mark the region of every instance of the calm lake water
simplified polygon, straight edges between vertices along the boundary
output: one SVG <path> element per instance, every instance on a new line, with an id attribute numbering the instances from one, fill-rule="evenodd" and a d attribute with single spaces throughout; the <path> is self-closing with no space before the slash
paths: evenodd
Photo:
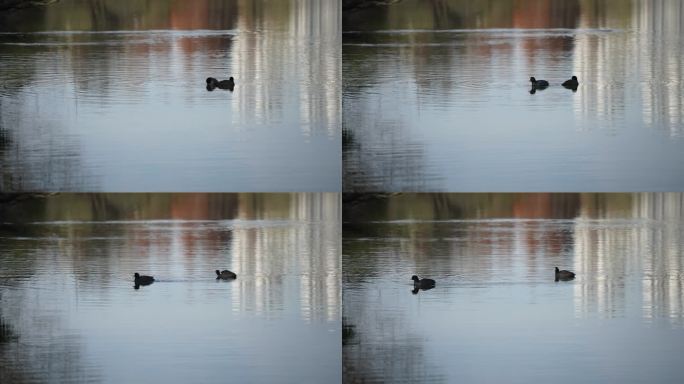
<path id="1" fill-rule="evenodd" d="M 79 382 L 142 383 L 159 382 L 200 383 L 233 381 L 247 383 L 339 383 L 341 375 L 340 256 L 339 194 L 299 194 L 291 195 L 71 195 L 49 197 L 46 201 L 18 203 L 20 207 L 0 212 L 0 377 L 2 383 Z M 157 281 L 134 290 L 133 276 L 135 272 L 153 275 Z M 216 281 L 215 269 L 228 269 L 238 274 L 235 281 Z"/>
<path id="2" fill-rule="evenodd" d="M 684 189 L 684 44 L 684 4 L 679 0 L 586 1 L 546 0 L 524 1 L 482 1 L 452 0 L 428 3 L 418 0 L 406 0 L 386 8 L 345 12 L 343 23 L 343 182 L 345 191 L 671 191 Z M 550 81 L 550 87 L 531 94 L 530 76 Z M 580 83 L 576 92 L 560 87 L 560 83 L 576 74 Z"/>
<path id="3" fill-rule="evenodd" d="M 355 206 L 344 213 L 343 266 L 343 368 L 345 382 L 528 383 L 544 382 L 565 383 L 681 383 L 684 373 L 681 357 L 684 353 L 684 194 L 602 195 L 499 195 L 408 195 Z M 435 288 L 412 295 L 412 274 L 437 280 Z M 577 272 L 575 280 L 554 282 L 555 266 Z"/>
<path id="4" fill-rule="evenodd" d="M 338 3 L 334 0 L 232 1 L 184 1 L 124 2 L 109 0 L 64 0 L 50 6 L 0 16 L 0 190 L 11 191 L 248 191 L 339 191 L 341 187 L 340 70 L 340 27 Z M 207 91 L 205 79 L 210 76 L 220 79 L 235 77 L 235 89 Z"/>

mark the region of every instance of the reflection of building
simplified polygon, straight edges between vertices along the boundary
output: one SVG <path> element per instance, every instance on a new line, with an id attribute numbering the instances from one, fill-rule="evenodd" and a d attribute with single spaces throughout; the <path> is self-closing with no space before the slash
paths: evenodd
<path id="1" fill-rule="evenodd" d="M 581 275 L 582 283 L 575 285 L 575 304 L 578 317 L 593 312 L 608 317 L 618 316 L 623 312 L 641 313 L 645 319 L 664 317 L 683 325 L 684 317 L 684 286 L 681 274 L 683 259 L 681 243 L 682 223 L 684 219 L 684 194 L 633 194 L 629 214 L 612 218 L 607 213 L 598 224 L 586 209 L 575 222 L 575 271 Z"/>

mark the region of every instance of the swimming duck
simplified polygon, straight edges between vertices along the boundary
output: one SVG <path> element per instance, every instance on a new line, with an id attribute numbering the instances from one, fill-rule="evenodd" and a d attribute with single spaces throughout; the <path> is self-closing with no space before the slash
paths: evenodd
<path id="1" fill-rule="evenodd" d="M 134 282 L 136 286 L 141 285 L 147 285 L 151 284 L 155 281 L 154 277 L 145 275 L 140 275 L 136 272 L 134 275 Z"/>
<path id="2" fill-rule="evenodd" d="M 530 77 L 530 81 L 532 85 L 533 88 L 539 89 L 543 89 L 549 86 L 549 85 L 548 81 L 544 80 L 536 80 L 535 77 Z"/>
<path id="3" fill-rule="evenodd" d="M 571 79 L 567 80 L 566 81 L 562 83 L 562 86 L 566 88 L 576 90 L 579 84 L 576 76 L 572 76 Z"/>
<path id="4" fill-rule="evenodd" d="M 216 88 L 225 89 L 233 91 L 235 85 L 233 76 L 228 79 L 229 80 L 224 80 L 218 81 L 216 78 L 210 77 L 206 79 L 207 87 L 207 91 L 212 91 Z"/>
<path id="5" fill-rule="evenodd" d="M 414 282 L 414 290 L 417 289 L 421 289 L 425 290 L 430 289 L 435 287 L 435 280 L 429 279 L 428 278 L 420 279 L 415 275 L 414 274 L 411 278 Z"/>
<path id="6" fill-rule="evenodd" d="M 575 275 L 575 273 L 565 270 L 559 270 L 558 267 L 555 267 L 555 279 L 556 281 L 561 280 L 570 280 L 574 279 Z"/>
<path id="7" fill-rule="evenodd" d="M 236 279 L 237 277 L 238 276 L 234 273 L 228 270 L 224 270 L 222 271 L 216 270 L 217 278 L 218 279 L 228 280 L 231 279 Z"/>
<path id="8" fill-rule="evenodd" d="M 218 87 L 222 89 L 232 89 L 234 86 L 235 85 L 233 76 L 232 78 L 231 76 L 228 80 L 223 80 L 218 82 Z"/>

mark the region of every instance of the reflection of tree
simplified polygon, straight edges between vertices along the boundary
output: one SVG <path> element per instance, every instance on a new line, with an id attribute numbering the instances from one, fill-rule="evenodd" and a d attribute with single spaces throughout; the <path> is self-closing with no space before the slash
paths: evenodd
<path id="1" fill-rule="evenodd" d="M 76 185 L 83 186 L 93 186 L 93 178 L 78 173 L 81 161 L 79 152 L 75 150 L 66 152 L 54 157 L 46 157 L 34 156 L 33 153 L 36 149 L 44 146 L 36 141 L 41 137 L 45 137 L 44 130 L 52 130 L 55 126 L 48 126 L 39 128 L 30 135 L 15 135 L 24 127 L 23 123 L 15 125 L 11 131 L 5 131 L 0 126 L 0 136 L 5 137 L 5 142 L 12 143 L 4 148 L 0 143 L 0 162 L 3 166 L 0 172 L 0 191 L 42 191 L 46 190 L 57 191 Z M 70 136 L 50 133 L 54 141 L 65 142 L 74 141 Z M 0 109 L 0 114 L 5 112 Z M 76 147 L 75 143 L 70 145 Z"/>
<path id="2" fill-rule="evenodd" d="M 9 324 L 5 322 L 2 316 L 2 307 L 0 307 L 0 382 L 7 383 L 17 383 L 28 382 L 28 377 L 30 373 L 21 371 L 22 366 L 11 357 L 10 349 L 16 348 L 16 342 L 18 338 L 15 331 Z"/>
<path id="3" fill-rule="evenodd" d="M 377 115 L 371 111 L 365 111 L 365 103 L 357 103 L 350 100 L 345 102 L 343 122 L 344 127 L 343 164 L 343 184 L 345 190 L 357 192 L 370 191 L 368 192 L 395 190 L 420 190 L 425 189 L 427 184 L 433 185 L 437 177 L 428 173 L 425 169 L 425 151 L 422 144 L 409 138 L 407 134 L 402 127 L 402 119 L 398 117 L 392 121 L 372 121 Z"/>
<path id="4" fill-rule="evenodd" d="M 413 315 L 409 313 L 385 312 L 374 310 L 380 307 L 379 303 L 374 303 L 371 298 L 368 303 L 357 300 L 344 302 L 343 336 L 342 367 L 344 383 L 360 383 L 387 382 L 387 378 L 400 379 L 411 379 L 416 382 L 428 382 L 433 383 L 446 382 L 446 377 L 440 371 L 439 367 L 431 365 L 425 354 L 424 339 L 418 335 L 407 334 L 407 325 L 404 318 Z M 378 344 L 377 339 L 378 334 L 383 334 L 383 342 Z M 354 321 L 364 321 L 359 323 Z"/>
<path id="5" fill-rule="evenodd" d="M 14 331 L 11 326 L 4 321 L 0 315 L 0 345 L 14 341 L 17 339 L 16 333 Z"/>
<path id="6" fill-rule="evenodd" d="M 12 288 L 0 290 L 0 299 L 2 303 L 0 310 L 0 383 L 19 383 L 38 380 L 42 381 L 48 377 L 62 382 L 95 381 L 99 380 L 96 370 L 86 367 L 79 337 L 65 331 L 64 320 L 55 314 L 54 308 L 64 304 L 65 297 L 59 297 L 60 290 L 32 289 L 25 286 L 32 283 L 23 272 L 27 270 L 33 271 L 40 262 L 40 254 L 0 238 L 0 263 L 21 263 L 22 268 L 9 268 L 3 264 L 3 286 Z M 45 306 L 34 305 L 41 302 L 50 303 Z"/>
<path id="7" fill-rule="evenodd" d="M 9 11 L 26 8 L 36 7 L 48 5 L 56 2 L 60 0 L 0 0 L 0 12 L 4 12 Z"/>
<path id="8" fill-rule="evenodd" d="M 66 25 L 71 30 L 133 30 L 156 29 L 222 29 L 236 17 L 237 1 L 197 0 L 190 3 L 171 0 L 159 0 L 152 2 L 123 2 L 115 0 L 87 0 L 83 1 L 62 1 L 50 7 L 24 10 L 6 15 L 0 15 L 5 29 L 26 31 L 33 30 L 64 30 Z"/>
<path id="9" fill-rule="evenodd" d="M 343 22 L 345 30 L 402 29 L 409 25 L 414 29 L 450 29 L 473 28 L 574 28 L 577 24 L 577 19 L 581 6 L 580 0 L 505 0 L 497 1 L 441 0 L 406 0 L 389 7 L 380 7 L 364 9 L 354 12 L 345 12 Z M 598 7 L 609 7 L 606 3 Z"/>
<path id="10" fill-rule="evenodd" d="M 342 0 L 342 11 L 352 11 L 358 9 L 377 7 L 386 6 L 396 3 L 403 0 Z"/>
<path id="11" fill-rule="evenodd" d="M 34 81 L 34 74 L 39 64 L 31 59 L 27 62 L 14 60 L 4 61 L 0 77 L 0 191 L 34 191 L 57 190 L 68 183 L 83 184 L 89 182 L 85 176 L 76 174 L 74 170 L 79 166 L 81 160 L 77 150 L 73 149 L 47 159 L 33 154 L 39 149 L 49 150 L 52 143 L 43 141 L 46 136 L 59 143 L 69 143 L 67 147 L 76 148 L 73 138 L 66 134 L 55 133 L 56 125 L 48 119 L 38 119 L 34 116 L 26 116 L 20 111 L 25 104 L 41 104 L 40 95 L 26 89 Z"/>
<path id="12" fill-rule="evenodd" d="M 580 194 L 537 193 L 527 193 L 523 194 L 513 193 L 423 193 L 417 194 L 406 193 L 402 194 L 373 194 L 371 198 L 365 198 L 363 194 L 345 194 L 345 200 L 351 203 L 344 206 L 345 229 L 349 223 L 352 227 L 363 226 L 364 222 L 376 220 L 402 220 L 409 219 L 430 221 L 434 220 L 481 219 L 507 217 L 529 219 L 539 218 L 568 219 L 575 217 L 581 205 Z"/>

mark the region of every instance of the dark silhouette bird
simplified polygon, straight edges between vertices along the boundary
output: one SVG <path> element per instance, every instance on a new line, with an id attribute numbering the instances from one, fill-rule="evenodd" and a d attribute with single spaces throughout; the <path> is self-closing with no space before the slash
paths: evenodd
<path id="1" fill-rule="evenodd" d="M 535 77 L 530 77 L 530 81 L 533 88 L 540 89 L 544 89 L 549 86 L 549 85 L 548 81 L 544 80 L 536 80 Z"/>
<path id="2" fill-rule="evenodd" d="M 571 79 L 567 80 L 566 81 L 562 83 L 562 86 L 568 89 L 573 89 L 571 90 L 576 91 L 579 84 L 578 80 L 576 76 L 572 76 Z"/>
<path id="3" fill-rule="evenodd" d="M 143 286 L 149 285 L 153 283 L 155 281 L 154 277 L 145 275 L 140 275 L 136 272 L 134 275 L 134 288 L 137 289 L 142 285 Z"/>
<path id="4" fill-rule="evenodd" d="M 419 289 L 420 290 L 426 290 L 431 289 L 435 287 L 435 280 L 430 279 L 426 278 L 420 279 L 415 275 L 414 275 L 410 278 L 413 280 L 414 284 L 414 288 L 413 293 L 417 293 Z"/>
<path id="5" fill-rule="evenodd" d="M 563 280 L 564 281 L 571 280 L 575 278 L 575 273 L 565 270 L 559 270 L 558 267 L 555 267 L 555 281 Z"/>
<path id="6" fill-rule="evenodd" d="M 238 276 L 234 273 L 228 270 L 224 270 L 222 271 L 216 270 L 217 279 L 229 280 L 238 278 L 236 277 Z"/>
<path id="7" fill-rule="evenodd" d="M 233 76 L 226 80 L 222 80 L 220 81 L 212 77 L 206 78 L 207 88 L 208 91 L 212 91 L 216 88 L 230 90 L 232 93 L 235 85 Z"/>

